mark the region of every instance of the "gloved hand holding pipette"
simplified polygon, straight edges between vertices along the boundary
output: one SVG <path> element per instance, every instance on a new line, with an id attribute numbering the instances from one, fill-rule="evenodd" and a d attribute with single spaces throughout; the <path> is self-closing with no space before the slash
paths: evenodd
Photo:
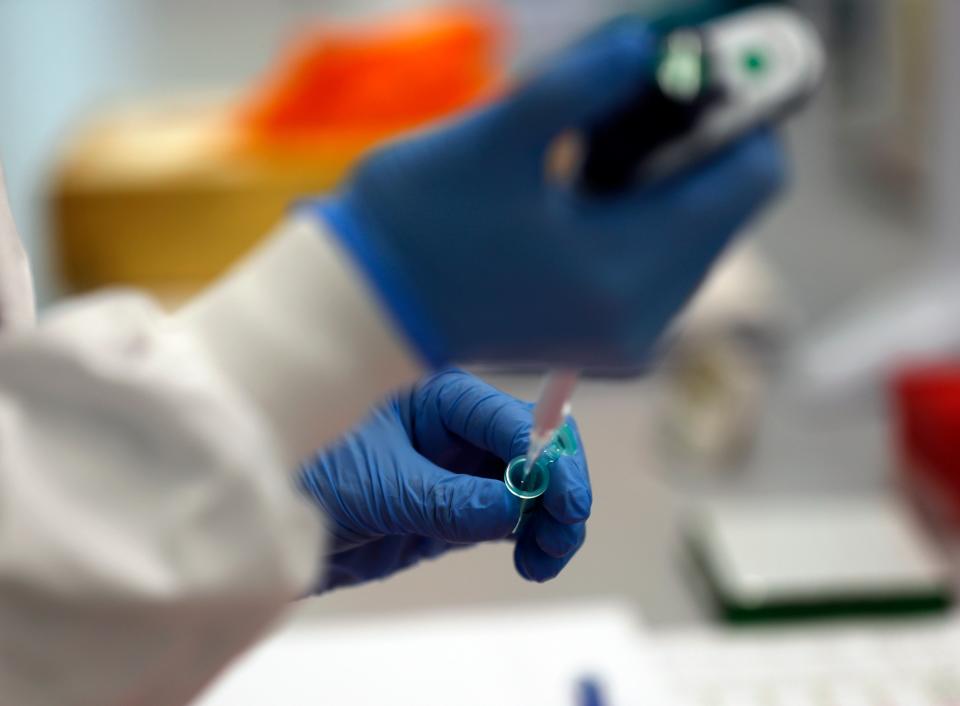
<path id="1" fill-rule="evenodd" d="M 462 371 L 448 371 L 423 380 L 411 391 L 391 399 L 354 432 L 304 465 L 301 483 L 325 514 L 333 540 L 328 549 L 326 574 L 318 591 L 377 579 L 458 546 L 509 537 L 520 515 L 520 502 L 507 489 L 502 480 L 507 461 L 525 452 L 531 425 L 531 406 L 500 392 Z M 517 538 L 513 557 L 518 572 L 528 580 L 545 581 L 557 575 L 582 545 L 592 500 L 587 465 L 579 438 L 576 451 L 551 463 L 549 487 Z"/>
<path id="2" fill-rule="evenodd" d="M 779 189 L 784 170 L 780 149 L 770 133 L 758 130 L 679 174 L 657 182 L 631 186 L 615 194 L 593 195 L 545 179 L 544 167 L 551 144 L 568 130 L 586 130 L 651 84 L 658 44 L 642 23 L 628 19 L 569 50 L 503 100 L 465 120 L 386 147 L 366 158 L 340 194 L 308 206 L 350 252 L 396 325 L 426 361 L 438 366 L 452 360 L 631 367 L 644 360 L 658 336 L 695 290 L 735 232 Z"/>
<path id="3" fill-rule="evenodd" d="M 658 337 L 697 287 L 727 243 L 780 186 L 784 171 L 777 142 L 762 127 L 721 142 L 726 146 L 653 181 L 633 179 L 632 162 L 610 181 L 549 180 L 544 167 L 553 144 L 571 131 L 596 138 L 596 127 L 652 91 L 660 46 L 641 23 L 627 19 L 560 55 L 510 94 L 462 120 L 387 146 L 365 159 L 339 194 L 303 205 L 243 263 L 171 318 L 140 298 L 112 294 L 70 307 L 36 330 L 8 331 L 0 355 L 0 446 L 0 484 L 12 499 L 12 532 L 0 533 L 0 651 L 13 657 L 0 665 L 5 701 L 21 704 L 128 703 L 135 693 L 160 706 L 185 703 L 256 638 L 294 596 L 375 579 L 459 545 L 516 535 L 515 564 L 523 577 L 541 581 L 556 576 L 582 544 L 592 499 L 580 441 L 555 454 L 544 494 L 525 496 L 504 482 L 504 464 L 526 453 L 532 409 L 461 373 L 443 373 L 394 398 L 344 438 L 373 402 L 453 360 L 632 369 L 645 360 Z M 13 286 L 0 287 L 1 325 L 31 323 L 29 277 L 18 276 Z M 759 69 L 788 65 L 748 52 L 741 87 L 752 97 Z M 562 395 L 547 394 L 537 422 L 541 437 L 563 417 Z M 316 507 L 291 490 L 287 474 L 308 458 L 300 476 Z M 765 49 L 797 49 L 793 40 L 774 46 L 765 20 L 752 24 Z M 678 63 L 684 87 L 702 64 L 696 57 Z M 322 552 L 317 514 L 327 519 L 333 544 Z M 602 141 L 607 157 L 621 153 L 619 140 Z M 16 265 L 17 247 L 0 254 Z M 683 53 L 702 43 L 682 41 Z"/>

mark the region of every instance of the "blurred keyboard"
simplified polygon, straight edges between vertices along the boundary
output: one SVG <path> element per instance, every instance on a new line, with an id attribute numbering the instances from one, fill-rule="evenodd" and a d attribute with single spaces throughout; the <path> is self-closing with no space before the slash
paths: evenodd
<path id="1" fill-rule="evenodd" d="M 856 629 L 823 628 L 788 631 L 767 628 L 728 632 L 686 631 L 657 636 L 654 652 L 672 689 L 686 706 L 960 706 L 960 616 L 945 620 Z"/>

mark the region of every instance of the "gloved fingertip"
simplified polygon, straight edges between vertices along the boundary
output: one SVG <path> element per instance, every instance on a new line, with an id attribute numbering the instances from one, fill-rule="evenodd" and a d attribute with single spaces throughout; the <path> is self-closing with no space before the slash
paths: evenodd
<path id="1" fill-rule="evenodd" d="M 555 520 L 566 525 L 572 525 L 586 522 L 590 515 L 591 502 L 587 494 L 583 492 L 571 492 L 552 498 L 552 502 L 545 503 L 548 511 Z"/>
<path id="2" fill-rule="evenodd" d="M 568 504 L 567 521 L 570 523 L 582 523 L 589 519 L 592 509 L 592 490 L 588 487 L 581 487 L 570 494 Z"/>
<path id="3" fill-rule="evenodd" d="M 574 457 L 564 457 L 557 460 L 551 471 L 551 484 L 544 497 L 544 504 L 548 512 L 558 521 L 564 524 L 572 524 L 583 523 L 589 518 L 592 507 L 592 492 L 586 472 L 580 460 Z"/>
<path id="4" fill-rule="evenodd" d="M 514 562 L 518 572 L 525 579 L 533 582 L 542 583 L 550 580 L 556 577 L 568 563 L 571 557 L 557 558 L 548 556 L 537 544 L 533 533 L 527 528 L 515 546 Z"/>
<path id="5" fill-rule="evenodd" d="M 687 194 L 690 203 L 697 204 L 703 213 L 723 213 L 725 208 L 732 208 L 734 212 L 765 202 L 782 190 L 787 180 L 788 168 L 786 156 L 779 139 L 769 127 L 763 127 L 752 132 L 729 146 L 703 166 L 699 179 L 691 182 L 691 191 Z M 714 198 L 723 197 L 723 201 L 711 207 L 707 191 Z"/>
<path id="6" fill-rule="evenodd" d="M 562 559 L 572 556 L 582 545 L 585 535 L 585 524 L 564 525 L 553 520 L 548 515 L 542 515 L 538 520 L 534 529 L 537 544 L 544 553 L 553 558 Z"/>
<path id="7" fill-rule="evenodd" d="M 527 569 L 524 560 L 524 553 L 520 547 L 520 543 L 518 542 L 514 549 L 514 565 L 517 572 L 522 578 L 528 581 L 534 581 Z"/>
<path id="8" fill-rule="evenodd" d="M 699 235 L 687 241 L 689 256 L 700 264 L 691 268 L 690 272 L 700 272 L 726 245 L 739 228 L 783 187 L 786 176 L 786 160 L 778 140 L 769 128 L 761 128 L 733 142 L 703 161 L 664 178 L 655 184 L 642 186 L 647 198 L 655 198 L 660 207 L 673 214 L 676 227 Z"/>

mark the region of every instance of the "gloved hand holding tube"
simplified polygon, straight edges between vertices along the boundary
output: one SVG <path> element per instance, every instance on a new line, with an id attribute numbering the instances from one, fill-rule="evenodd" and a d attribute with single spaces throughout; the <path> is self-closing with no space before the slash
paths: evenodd
<path id="1" fill-rule="evenodd" d="M 571 130 L 586 131 L 651 82 L 658 43 L 642 23 L 628 19 L 595 35 L 566 52 L 507 97 L 459 122 L 389 145 L 367 157 L 339 194 L 307 206 L 328 223 L 357 263 L 400 330 L 429 364 L 442 365 L 452 360 L 632 368 L 644 360 L 659 335 L 693 293 L 733 235 L 780 188 L 785 167 L 776 140 L 764 130 L 750 134 L 700 164 L 662 180 L 629 187 L 614 194 L 591 195 L 545 179 L 545 160 L 557 137 Z"/>
<path id="2" fill-rule="evenodd" d="M 506 461 L 524 454 L 532 416 L 528 406 L 513 403 L 510 421 L 481 413 L 461 431 L 450 425 L 451 410 L 422 404 L 433 383 L 395 399 L 342 441 L 329 445 L 372 401 L 415 382 L 425 364 L 437 370 L 453 360 L 631 369 L 646 360 L 657 338 L 696 289 L 725 245 L 781 184 L 784 172 L 780 148 L 767 132 L 754 133 L 673 176 L 599 194 L 545 178 L 545 161 L 556 139 L 572 130 L 586 132 L 650 83 L 658 45 L 642 23 L 627 20 L 600 32 L 564 53 L 502 100 L 457 121 L 388 145 L 366 157 L 339 193 L 308 204 L 245 266 L 185 314 L 184 319 L 222 369 L 262 411 L 291 459 L 301 460 L 315 448 L 328 448 L 307 467 L 308 487 L 330 521 L 338 540 L 323 589 L 380 577 L 454 545 L 509 536 L 519 518 L 520 502 L 502 482 Z M 516 563 L 522 575 L 540 580 L 556 575 L 582 540 L 590 486 L 582 479 L 575 494 L 562 472 L 551 477 L 549 490 L 517 541 Z M 425 429 L 436 429 L 442 445 L 427 445 L 417 436 Z M 467 455 L 446 460 L 447 451 Z"/>
<path id="3" fill-rule="evenodd" d="M 510 95 L 465 119 L 387 146 L 365 159 L 340 193 L 305 206 L 243 262 L 170 318 L 139 297 L 108 294 L 67 306 L 34 330 L 29 280 L 7 210 L 0 204 L 0 245 L 13 285 L 0 287 L 5 340 L 0 368 L 3 449 L 0 482 L 16 511 L 0 553 L 2 631 L 0 681 L 11 703 L 128 703 L 133 693 L 159 704 L 185 703 L 259 635 L 294 596 L 377 579 L 457 546 L 509 537 L 520 520 L 523 500 L 502 481 L 508 460 L 525 454 L 532 420 L 531 408 L 459 372 L 440 373 L 408 388 L 426 372 L 455 360 L 634 369 L 696 288 L 731 237 L 780 186 L 783 169 L 778 145 L 764 132 L 749 135 L 702 162 L 666 178 L 598 194 L 544 178 L 547 155 L 558 137 L 572 130 L 586 133 L 648 85 L 657 45 L 641 23 L 628 21 L 601 32 L 562 55 Z M 551 457 L 549 485 L 529 508 L 515 545 L 515 564 L 520 575 L 539 582 L 556 576 L 583 544 L 592 491 L 579 438 Z M 286 474 L 306 458 L 301 483 L 326 518 L 332 537 L 323 578 L 314 581 L 320 529 Z M 346 435 L 371 405 L 396 389 L 407 389 Z"/>
<path id="4" fill-rule="evenodd" d="M 613 193 L 589 192 L 544 178 L 548 152 L 558 137 L 571 130 L 586 132 L 651 82 L 658 44 L 642 23 L 627 20 L 614 25 L 577 45 L 503 100 L 456 123 L 387 146 L 369 156 L 337 195 L 306 206 L 331 229 L 358 265 L 395 324 L 427 363 L 440 367 L 452 360 L 633 368 L 644 361 L 659 335 L 695 290 L 732 236 L 780 187 L 784 169 L 778 144 L 765 130 L 750 134 L 702 163 L 658 182 L 634 185 Z M 333 523 L 337 539 L 324 589 L 379 577 L 458 544 L 506 537 L 518 523 L 520 503 L 501 482 L 505 462 L 526 452 L 532 418 L 531 407 L 508 399 L 461 375 L 442 375 L 390 403 L 355 433 L 306 467 L 305 483 Z M 581 449 L 574 458 L 560 458 L 540 507 L 523 523 L 514 557 L 519 573 L 543 581 L 557 574 L 582 542 L 591 496 Z M 462 416 L 474 399 L 479 411 L 502 407 L 509 412 Z"/>
<path id="5" fill-rule="evenodd" d="M 531 407 L 460 371 L 446 371 L 421 381 L 414 389 L 391 399 L 356 430 L 303 465 L 301 484 L 327 517 L 331 540 L 319 592 L 378 579 L 456 547 L 509 537 L 522 512 L 520 500 L 508 491 L 502 479 L 508 460 L 525 452 L 531 425 Z M 582 545 L 592 500 L 586 461 L 579 438 L 570 438 L 574 452 L 554 459 L 550 466 L 550 483 L 535 510 L 526 516 L 523 529 L 516 538 L 514 559 L 517 571 L 528 580 L 545 581 L 557 575 Z M 568 428 L 577 437 L 572 419 Z"/>

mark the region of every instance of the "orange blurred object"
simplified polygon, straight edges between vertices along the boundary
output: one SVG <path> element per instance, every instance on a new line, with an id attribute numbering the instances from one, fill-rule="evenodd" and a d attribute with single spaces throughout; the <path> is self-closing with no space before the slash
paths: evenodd
<path id="1" fill-rule="evenodd" d="M 69 288 L 79 290 L 120 283 L 145 287 L 173 302 L 189 294 L 224 271 L 267 233 L 293 201 L 334 190 L 361 155 L 377 142 L 475 106 L 495 95 L 503 82 L 503 23 L 491 9 L 451 8 L 396 16 L 387 20 L 348 27 L 319 26 L 305 33 L 284 52 L 273 71 L 240 102 L 227 103 L 217 96 L 205 101 L 156 100 L 100 114 L 66 144 L 53 189 L 53 219 L 60 269 Z"/>
<path id="2" fill-rule="evenodd" d="M 308 30 L 294 42 L 279 63 L 239 111 L 240 124 L 253 142 L 270 147 L 304 147 L 333 142 L 349 148 L 360 142 L 371 142 L 480 103 L 496 92 L 503 80 L 501 53 L 502 25 L 490 10 L 463 7 L 432 10 L 399 16 L 373 25 L 347 27 L 321 26 Z"/>

